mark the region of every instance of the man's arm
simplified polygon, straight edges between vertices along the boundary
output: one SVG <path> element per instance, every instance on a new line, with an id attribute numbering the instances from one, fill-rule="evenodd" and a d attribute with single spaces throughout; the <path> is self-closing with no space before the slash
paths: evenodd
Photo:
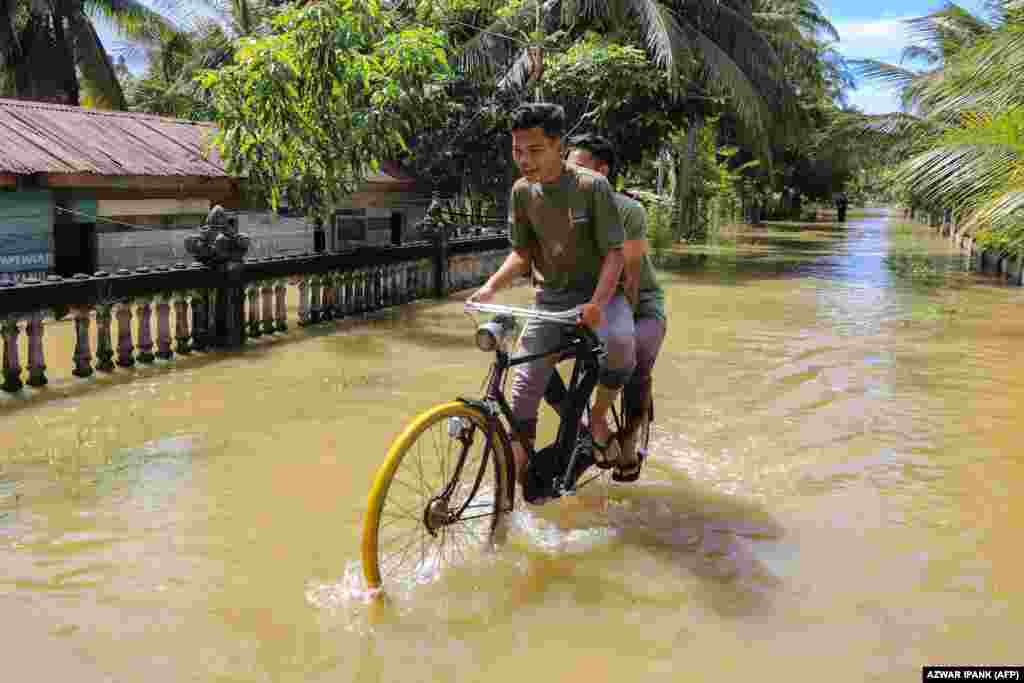
<path id="1" fill-rule="evenodd" d="M 643 259 L 647 252 L 646 227 L 646 213 L 642 206 L 632 201 L 626 201 L 620 208 L 625 233 L 624 254 L 624 270 L 625 294 L 635 310 L 639 303 L 639 296 L 640 276 Z"/>
<path id="2" fill-rule="evenodd" d="M 603 320 L 603 311 L 615 294 L 622 272 L 624 261 L 622 250 L 625 235 L 619 212 L 609 183 L 604 177 L 595 179 L 593 189 L 594 230 L 598 249 L 603 256 L 603 260 L 598 283 L 588 307 L 595 307 L 596 311 L 584 311 L 584 319 L 587 325 L 596 329 Z"/>
<path id="3" fill-rule="evenodd" d="M 506 287 L 519 276 L 527 275 L 530 271 L 531 260 L 529 254 L 526 250 L 514 249 L 508 256 L 500 268 L 488 280 L 484 286 L 496 292 Z"/>
<path id="4" fill-rule="evenodd" d="M 639 292 L 641 265 L 647 252 L 647 242 L 645 238 L 639 239 L 628 239 L 623 246 L 625 291 L 626 296 L 635 310 L 639 303 Z"/>
<path id="5" fill-rule="evenodd" d="M 598 284 L 590 303 L 599 307 L 602 311 L 609 303 L 615 294 L 623 268 L 624 262 L 623 250 L 619 247 L 608 252 L 604 258 Z"/>
<path id="6" fill-rule="evenodd" d="M 518 204 L 515 189 L 512 190 L 510 201 L 510 240 L 513 250 L 506 258 L 502 265 L 487 281 L 484 285 L 470 296 L 467 301 L 485 303 L 491 300 L 497 291 L 506 287 L 516 278 L 530 273 L 532 265 L 530 246 L 535 239 L 532 227 L 526 214 Z"/>

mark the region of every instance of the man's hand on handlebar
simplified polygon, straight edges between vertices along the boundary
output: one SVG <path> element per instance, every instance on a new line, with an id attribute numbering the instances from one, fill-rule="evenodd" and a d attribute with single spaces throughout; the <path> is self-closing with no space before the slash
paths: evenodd
<path id="1" fill-rule="evenodd" d="M 595 332 L 599 329 L 604 322 L 604 316 L 603 309 L 595 303 L 585 303 L 580 308 L 580 322 Z"/>
<path id="2" fill-rule="evenodd" d="M 486 284 L 473 293 L 466 301 L 466 303 L 489 303 L 494 299 L 496 292 L 494 288 Z"/>

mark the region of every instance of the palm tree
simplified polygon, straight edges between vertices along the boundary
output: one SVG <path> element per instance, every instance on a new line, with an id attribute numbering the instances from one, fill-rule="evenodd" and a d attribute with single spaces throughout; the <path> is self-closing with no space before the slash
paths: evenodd
<path id="1" fill-rule="evenodd" d="M 933 102 L 936 91 L 946 76 L 946 66 L 965 50 L 993 34 L 997 25 L 973 14 L 955 3 L 950 3 L 940 9 L 925 16 L 906 21 L 911 42 L 902 52 L 900 65 L 872 59 L 851 60 L 851 64 L 859 78 L 898 90 L 902 111 L 876 115 L 852 117 L 843 123 L 848 127 L 861 128 L 865 133 L 878 135 L 891 145 L 896 144 L 895 154 L 903 156 L 920 148 L 945 129 L 943 122 L 932 115 Z M 915 63 L 923 65 L 918 68 L 907 65 Z"/>
<path id="2" fill-rule="evenodd" d="M 195 76 L 204 69 L 215 69 L 229 62 L 234 55 L 237 40 L 257 34 L 276 3 L 271 0 L 196 0 L 190 4 L 173 3 L 169 0 L 166 12 L 179 31 L 165 36 L 158 44 L 145 46 L 148 64 L 147 73 L 134 90 L 132 100 L 132 108 L 147 112 L 189 118 L 209 118 L 210 109 L 195 81 Z"/>
<path id="3" fill-rule="evenodd" d="M 4 96 L 79 105 L 85 90 L 94 106 L 121 109 L 126 107 L 125 96 L 117 77 L 114 64 L 98 36 L 94 22 L 96 17 L 105 17 L 123 34 L 133 40 L 151 43 L 175 31 L 170 23 L 160 14 L 135 0 L 55 0 L 48 2 L 33 0 L 0 0 L 0 95 Z"/>
<path id="4" fill-rule="evenodd" d="M 977 35 L 972 43 L 963 45 L 945 65 L 942 79 L 932 79 L 918 94 L 924 119 L 931 123 L 935 132 L 923 141 L 923 150 L 900 166 L 900 177 L 925 204 L 950 208 L 967 217 L 967 227 L 1000 248 L 1020 249 L 1024 243 L 1024 80 L 1021 50 L 1024 45 L 1024 2 L 1004 1 L 994 5 L 993 18 L 986 31 Z"/>
<path id="5" fill-rule="evenodd" d="M 763 0 L 759 3 L 748 0 L 529 0 L 516 13 L 490 22 L 459 48 L 459 64 L 465 72 L 494 76 L 504 88 L 534 88 L 537 96 L 541 90 L 545 50 L 561 41 L 571 41 L 588 29 L 641 42 L 651 58 L 669 77 L 671 96 L 687 103 L 687 136 L 674 155 L 676 214 L 683 220 L 682 231 L 690 231 L 695 220 L 694 199 L 697 144 L 706 117 L 726 111 L 735 116 L 737 129 L 758 155 L 769 160 L 771 152 L 767 133 L 775 129 L 791 90 L 785 78 L 782 54 L 788 47 L 789 37 L 778 28 L 794 26 L 791 35 L 799 35 L 802 25 L 824 21 L 813 2 L 802 0 Z"/>
<path id="6" fill-rule="evenodd" d="M 682 95 L 686 84 L 703 72 L 717 93 L 728 97 L 744 123 L 752 130 L 763 130 L 773 116 L 773 79 L 769 77 L 780 67 L 778 54 L 755 23 L 749 2 L 738 0 L 530 0 L 512 16 L 500 18 L 479 29 L 474 36 L 460 47 L 458 63 L 465 71 L 495 75 L 506 88 L 540 84 L 544 52 L 556 41 L 571 40 L 585 30 L 597 28 L 601 32 L 635 32 L 643 41 L 652 59 L 670 76 L 678 94 Z"/>
<path id="7" fill-rule="evenodd" d="M 919 71 L 876 70 L 879 78 L 887 77 L 899 87 L 906 111 L 895 117 L 867 117 L 865 127 L 892 140 L 899 133 L 910 140 L 901 144 L 911 157 L 898 166 L 897 178 L 908 189 L 913 201 L 932 207 L 949 208 L 967 218 L 967 227 L 998 248 L 1024 248 L 1024 65 L 1024 4 L 1019 0 L 993 0 L 988 19 L 973 16 L 953 5 L 916 21 L 927 42 L 914 48 L 911 54 L 925 61 L 930 68 Z"/>

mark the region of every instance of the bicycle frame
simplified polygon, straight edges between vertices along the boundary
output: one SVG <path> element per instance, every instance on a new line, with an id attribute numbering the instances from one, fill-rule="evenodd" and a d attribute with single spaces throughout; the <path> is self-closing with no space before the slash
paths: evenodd
<path id="1" fill-rule="evenodd" d="M 562 412 L 557 441 L 562 446 L 572 446 L 578 434 L 579 422 L 589 402 L 590 395 L 597 383 L 598 358 L 596 349 L 590 348 L 590 341 L 584 335 L 575 335 L 570 340 L 548 352 L 512 358 L 506 351 L 497 351 L 484 401 L 494 401 L 509 424 L 512 434 L 521 441 L 527 442 L 502 389 L 508 371 L 513 367 L 548 356 L 557 355 L 562 360 L 576 360 L 567 391 L 567 409 Z M 535 455 L 533 449 L 528 447 L 528 454 Z"/>
<path id="2" fill-rule="evenodd" d="M 525 445 L 529 458 L 535 458 L 537 451 L 524 434 L 521 426 L 515 417 L 502 389 L 509 370 L 513 367 L 552 355 L 558 356 L 560 360 L 575 360 L 572 374 L 560 415 L 560 422 L 555 444 L 558 451 L 570 454 L 566 470 L 556 476 L 553 487 L 561 496 L 575 491 L 575 479 L 572 475 L 576 466 L 579 452 L 576 448 L 582 417 L 589 408 L 589 399 L 597 383 L 599 363 L 605 349 L 600 341 L 586 328 L 576 327 L 566 331 L 569 338 L 551 351 L 512 358 L 510 354 L 500 347 L 495 350 L 495 360 L 491 367 L 488 384 L 482 400 L 458 399 L 483 409 L 493 422 L 500 422 L 499 415 L 505 418 L 513 439 Z M 492 440 L 499 425 L 491 423 L 486 439 L 484 461 L 489 457 Z M 515 481 L 510 477 L 510 493 L 514 491 Z"/>

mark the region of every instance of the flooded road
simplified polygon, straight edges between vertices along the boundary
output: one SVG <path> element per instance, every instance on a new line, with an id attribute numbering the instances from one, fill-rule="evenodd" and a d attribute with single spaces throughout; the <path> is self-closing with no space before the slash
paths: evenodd
<path id="1" fill-rule="evenodd" d="M 414 304 L 365 325 L 333 324 L 213 361 L 196 360 L 51 401 L 0 404 L 0 649 L 3 680 L 147 681 L 574 681 L 749 680 L 918 681 L 925 664 L 1023 664 L 1018 643 L 1024 630 L 1024 573 L 1021 569 L 1024 407 L 1024 291 L 966 271 L 964 257 L 929 231 L 877 210 L 853 214 L 847 224 L 768 225 L 670 257 L 665 274 L 670 324 L 655 378 L 656 421 L 652 456 L 639 481 L 516 513 L 511 543 L 487 563 L 458 568 L 380 610 L 367 602 L 358 559 L 362 517 L 370 482 L 390 442 L 412 416 L 435 403 L 479 391 L 488 359 L 473 346 L 473 326 L 458 302 Z M 526 289 L 502 295 L 504 302 L 525 302 Z"/>

